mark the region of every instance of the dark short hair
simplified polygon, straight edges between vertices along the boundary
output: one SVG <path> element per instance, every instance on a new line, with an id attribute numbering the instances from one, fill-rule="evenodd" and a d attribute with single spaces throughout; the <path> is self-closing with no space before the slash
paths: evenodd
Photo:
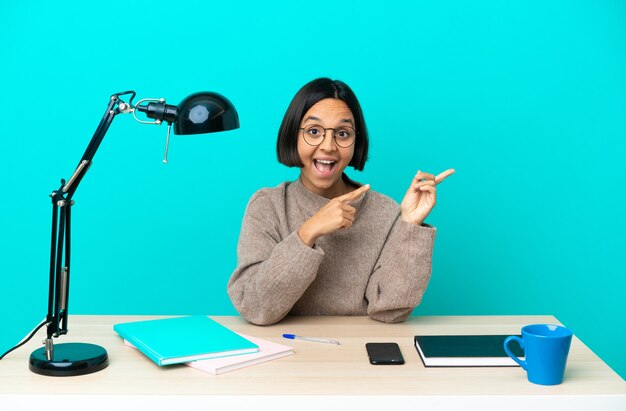
<path id="1" fill-rule="evenodd" d="M 349 165 L 360 171 L 364 168 L 368 153 L 368 133 L 360 105 L 353 91 L 342 81 L 325 78 L 319 78 L 306 84 L 296 93 L 285 114 L 278 133 L 277 146 L 278 162 L 290 167 L 303 167 L 297 149 L 297 144 L 300 124 L 307 111 L 320 100 L 331 98 L 343 100 L 351 111 L 355 121 L 356 138 L 353 157 Z"/>

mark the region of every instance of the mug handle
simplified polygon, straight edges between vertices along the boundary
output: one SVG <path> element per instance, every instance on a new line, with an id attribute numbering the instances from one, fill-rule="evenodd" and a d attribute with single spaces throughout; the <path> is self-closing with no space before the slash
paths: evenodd
<path id="1" fill-rule="evenodd" d="M 504 349 L 508 356 L 510 357 L 517 363 L 525 370 L 527 370 L 527 365 L 526 361 L 521 360 L 512 353 L 508 347 L 508 343 L 511 341 L 517 341 L 521 349 L 525 351 L 524 346 L 523 339 L 517 336 L 510 336 L 505 339 L 504 344 Z"/>

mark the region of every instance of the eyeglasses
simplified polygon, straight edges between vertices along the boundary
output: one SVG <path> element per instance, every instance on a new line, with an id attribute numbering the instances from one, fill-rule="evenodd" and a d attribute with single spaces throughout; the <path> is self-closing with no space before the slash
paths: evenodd
<path id="1" fill-rule="evenodd" d="M 353 127 L 343 126 L 336 128 L 325 128 L 319 125 L 307 125 L 309 126 L 298 128 L 303 131 L 303 137 L 306 143 L 312 146 L 319 146 L 324 141 L 327 130 L 333 130 L 333 136 L 336 143 L 339 147 L 344 148 L 350 147 L 355 142 L 356 132 Z"/>

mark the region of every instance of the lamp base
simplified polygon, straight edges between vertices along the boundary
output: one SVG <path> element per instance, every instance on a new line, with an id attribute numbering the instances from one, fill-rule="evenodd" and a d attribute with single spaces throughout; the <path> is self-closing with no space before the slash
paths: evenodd
<path id="1" fill-rule="evenodd" d="M 44 347 L 36 350 L 31 354 L 29 362 L 29 369 L 35 373 L 48 376 L 74 376 L 83 375 L 100 371 L 108 366 L 108 356 L 106 350 L 102 347 L 97 345 L 85 343 L 65 343 L 54 345 L 53 359 L 48 361 Z"/>

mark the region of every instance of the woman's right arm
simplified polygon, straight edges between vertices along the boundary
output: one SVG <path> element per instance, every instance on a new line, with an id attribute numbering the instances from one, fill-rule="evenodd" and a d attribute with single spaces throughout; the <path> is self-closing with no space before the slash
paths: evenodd
<path id="1" fill-rule="evenodd" d="M 238 244 L 238 265 L 231 277 L 227 287 L 228 294 L 234 306 L 242 316 L 252 323 L 260 325 L 269 325 L 277 322 L 287 315 L 315 278 L 324 254 L 321 249 L 310 247 L 303 243 L 296 230 L 282 239 L 279 218 L 269 197 L 262 192 L 254 195 L 247 207 L 243 221 Z"/>

